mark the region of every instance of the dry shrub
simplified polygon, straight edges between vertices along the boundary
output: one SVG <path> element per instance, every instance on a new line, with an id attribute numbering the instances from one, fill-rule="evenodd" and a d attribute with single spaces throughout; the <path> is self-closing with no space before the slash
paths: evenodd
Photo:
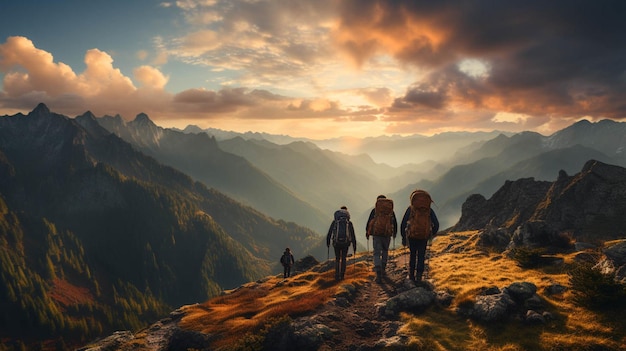
<path id="1" fill-rule="evenodd" d="M 579 306 L 597 310 L 606 310 L 626 307 L 626 286 L 616 280 L 615 272 L 604 272 L 594 268 L 593 264 L 588 262 L 581 262 L 573 265 L 569 273 L 569 277 L 573 295 L 573 301 Z"/>
<path id="2" fill-rule="evenodd" d="M 539 267 L 542 263 L 542 257 L 545 253 L 546 249 L 541 248 L 517 247 L 513 253 L 513 257 L 519 266 L 523 268 L 534 268 Z"/>

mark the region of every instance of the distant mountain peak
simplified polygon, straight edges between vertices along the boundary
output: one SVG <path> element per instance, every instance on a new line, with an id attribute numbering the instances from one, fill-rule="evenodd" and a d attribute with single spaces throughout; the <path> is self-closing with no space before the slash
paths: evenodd
<path id="1" fill-rule="evenodd" d="M 139 124 L 142 125 L 151 125 L 156 126 L 156 124 L 149 118 L 147 114 L 143 113 L 139 113 L 133 121 L 133 123 Z"/>
<path id="2" fill-rule="evenodd" d="M 191 134 L 189 133 L 196 134 L 203 133 L 204 131 L 199 127 L 195 125 L 189 125 L 182 131 L 185 133 Z"/>
<path id="3" fill-rule="evenodd" d="M 29 115 L 34 116 L 39 116 L 46 115 L 50 114 L 50 111 L 48 107 L 43 103 L 39 103 L 36 107 L 37 108 L 33 109 Z"/>
<path id="4" fill-rule="evenodd" d="M 93 120 L 95 121 L 96 119 L 95 115 L 90 111 L 86 111 L 83 115 L 77 117 L 77 118 Z"/>

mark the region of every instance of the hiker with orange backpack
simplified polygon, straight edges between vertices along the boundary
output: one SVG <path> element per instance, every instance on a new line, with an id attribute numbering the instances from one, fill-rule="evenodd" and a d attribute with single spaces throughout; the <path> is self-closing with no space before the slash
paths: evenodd
<path id="1" fill-rule="evenodd" d="M 369 216 L 366 227 L 366 237 L 369 243 L 369 237 L 372 236 L 373 244 L 373 257 L 374 269 L 376 273 L 376 283 L 382 282 L 382 278 L 386 275 L 386 267 L 388 259 L 388 253 L 391 237 L 395 239 L 397 232 L 397 220 L 393 208 L 393 201 L 380 194 L 377 198 L 376 203 Z"/>
<path id="2" fill-rule="evenodd" d="M 409 279 L 412 281 L 421 281 L 425 268 L 425 259 L 428 242 L 439 230 L 439 223 L 436 215 L 434 211 L 431 207 L 432 199 L 429 193 L 419 189 L 412 192 L 410 196 L 410 203 L 402 219 L 401 226 L 402 244 L 406 247 L 407 241 L 410 250 L 409 265 Z"/>

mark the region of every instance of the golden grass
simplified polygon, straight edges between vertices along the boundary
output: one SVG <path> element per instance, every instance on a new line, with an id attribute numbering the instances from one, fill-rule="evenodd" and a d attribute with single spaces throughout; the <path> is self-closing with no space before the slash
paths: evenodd
<path id="1" fill-rule="evenodd" d="M 307 272 L 297 275 L 285 280 L 280 276 L 271 277 L 262 283 L 251 283 L 201 304 L 186 307 L 186 314 L 179 324 L 182 328 L 220 336 L 213 346 L 218 349 L 233 345 L 248 333 L 257 331 L 264 327 L 271 319 L 287 316 L 293 318 L 313 312 L 335 296 L 343 292 L 345 284 L 358 284 L 369 277 L 371 273 L 363 262 L 349 267 L 349 273 L 344 281 L 337 284 L 334 280 L 334 270 L 321 273 Z"/>
<path id="2" fill-rule="evenodd" d="M 430 249 L 437 254 L 430 259 L 430 277 L 436 289 L 451 292 L 455 297 L 451 306 L 446 308 L 435 306 L 417 315 L 409 313 L 401 313 L 401 321 L 405 323 L 398 333 L 409 336 L 409 346 L 413 349 L 425 351 L 461 351 L 582 350 L 626 350 L 626 321 L 621 311 L 599 314 L 572 304 L 572 292 L 549 296 L 543 293 L 544 289 L 553 284 L 570 285 L 566 267 L 573 262 L 574 255 L 562 255 L 565 264 L 535 269 L 521 269 L 514 260 L 502 254 L 486 251 L 476 246 L 478 232 L 463 232 L 439 236 Z M 347 293 L 346 284 L 359 285 L 370 279 L 373 274 L 364 261 L 350 265 L 346 280 L 336 284 L 333 269 L 320 273 L 308 271 L 285 280 L 280 276 L 269 277 L 266 281 L 250 283 L 201 304 L 185 307 L 187 313 L 180 323 L 180 327 L 216 336 L 215 350 L 225 350 L 266 327 L 272 321 L 287 316 L 293 318 L 314 312 L 336 296 Z M 538 293 L 545 302 L 546 308 L 555 318 L 544 325 L 527 325 L 515 319 L 503 323 L 481 324 L 459 315 L 454 310 L 460 305 L 473 302 L 476 295 L 486 288 L 495 287 L 501 288 L 520 281 L 532 282 L 538 287 Z M 392 256 L 405 253 L 399 249 L 391 252 Z"/>
<path id="3" fill-rule="evenodd" d="M 564 265 L 538 269 L 521 269 L 514 260 L 500 254 L 487 252 L 475 246 L 478 232 L 463 232 L 440 236 L 434 242 L 431 248 L 437 254 L 430 259 L 430 277 L 437 290 L 445 290 L 456 296 L 450 308 L 433 307 L 421 315 L 403 314 L 402 319 L 406 324 L 400 331 L 411 337 L 416 344 L 427 345 L 419 350 L 469 350 L 506 351 L 529 350 L 626 350 L 626 322 L 621 315 L 622 311 L 616 311 L 614 316 L 601 315 L 572 304 L 570 291 L 560 295 L 546 296 L 543 292 L 544 288 L 556 283 L 569 287 L 569 278 L 565 269 L 573 261 L 573 255 L 564 255 Z M 546 301 L 546 309 L 556 318 L 544 325 L 527 325 L 520 321 L 513 320 L 503 323 L 484 325 L 457 315 L 455 309 L 461 304 L 471 302 L 477 294 L 485 288 L 494 287 L 502 288 L 520 281 L 532 282 L 538 287 L 537 293 Z"/>

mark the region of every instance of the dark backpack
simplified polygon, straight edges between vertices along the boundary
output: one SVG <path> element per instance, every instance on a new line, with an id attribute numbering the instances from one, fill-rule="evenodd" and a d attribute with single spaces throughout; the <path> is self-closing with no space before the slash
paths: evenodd
<path id="1" fill-rule="evenodd" d="M 350 222 L 348 212 L 344 210 L 337 210 L 334 215 L 335 221 L 335 225 L 334 230 L 332 234 L 331 241 L 334 247 L 347 247 L 351 244 L 352 240 L 351 235 L 349 229 L 349 224 Z"/>
<path id="2" fill-rule="evenodd" d="M 430 214 L 430 207 L 432 200 L 429 194 L 423 190 L 415 190 L 410 197 L 410 215 L 406 235 L 408 238 L 415 239 L 428 239 L 432 233 L 432 224 Z"/>
<path id="3" fill-rule="evenodd" d="M 291 253 L 286 251 L 285 251 L 281 257 L 280 262 L 281 264 L 286 265 L 290 265 L 292 264 L 291 259 Z"/>
<path id="4" fill-rule="evenodd" d="M 369 223 L 367 230 L 368 235 L 385 236 L 389 237 L 393 235 L 394 230 L 393 221 L 393 200 L 386 198 L 377 199 L 374 211 L 374 217 Z"/>

